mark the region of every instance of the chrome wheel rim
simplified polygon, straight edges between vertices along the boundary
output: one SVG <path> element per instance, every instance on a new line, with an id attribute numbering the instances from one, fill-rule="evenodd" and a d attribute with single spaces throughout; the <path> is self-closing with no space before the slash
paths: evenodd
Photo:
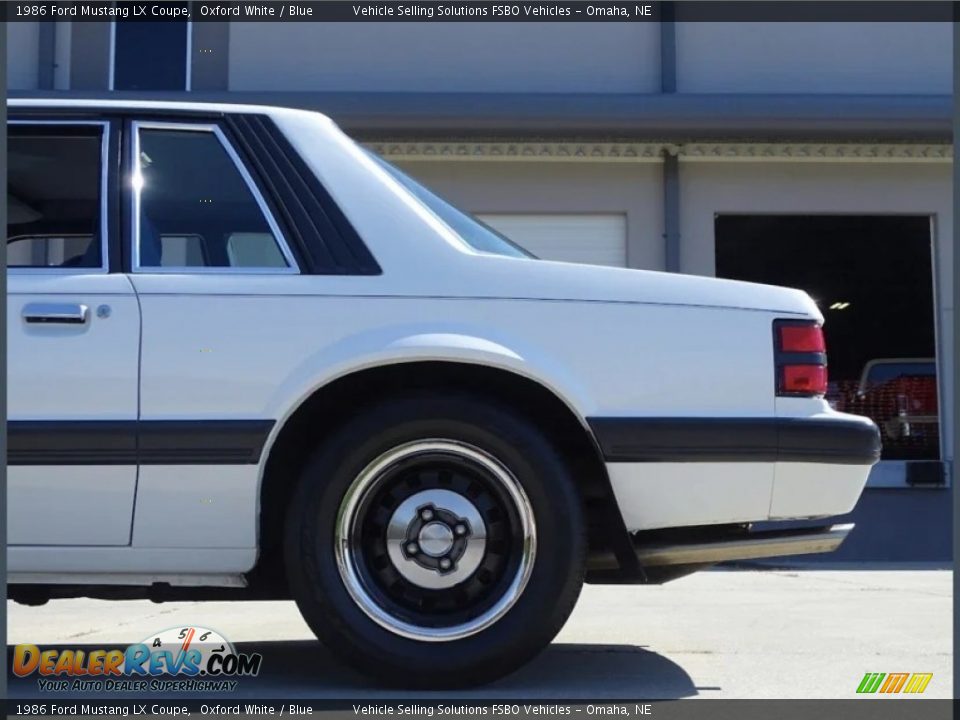
<path id="1" fill-rule="evenodd" d="M 335 532 L 335 554 L 339 573 L 352 600 L 374 622 L 397 635 L 423 641 L 451 641 L 479 633 L 501 619 L 517 602 L 530 578 L 536 553 L 536 534 L 532 506 L 517 479 L 499 460 L 475 446 L 453 440 L 433 439 L 408 443 L 389 450 L 366 466 L 349 487 L 338 510 Z"/>

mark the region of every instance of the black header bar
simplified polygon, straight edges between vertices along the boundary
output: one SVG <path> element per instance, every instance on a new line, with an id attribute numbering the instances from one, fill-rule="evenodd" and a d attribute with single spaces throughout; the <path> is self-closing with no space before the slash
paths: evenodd
<path id="1" fill-rule="evenodd" d="M 953 22 L 959 2 L 892 0 L 882 2 L 802 0 L 686 0 L 678 2 L 558 1 L 501 3 L 487 0 L 328 0 L 297 2 L 266 0 L 259 2 L 73 2 L 69 0 L 54 0 L 43 2 L 0 2 L 0 11 L 7 22 L 57 20 L 76 22 L 121 20 L 125 21 L 266 22 L 658 22 L 673 15 L 677 22 Z"/>
<path id="2" fill-rule="evenodd" d="M 642 720 L 697 720 L 701 718 L 778 718 L 796 720 L 843 717 L 847 720 L 899 720 L 905 716 L 902 703 L 895 699 L 867 701 L 863 699 L 803 700 L 729 700 L 710 698 L 689 702 L 671 700 L 615 699 L 611 698 L 566 700 L 552 697 L 541 700 L 476 696 L 476 692 L 440 695 L 435 693 L 398 700 L 367 690 L 367 696 L 353 699 L 259 699 L 252 695 L 240 698 L 226 692 L 214 697 L 157 700 L 145 694 L 133 699 L 116 699 L 90 694 L 72 698 L 51 693 L 21 700 L 9 699 L 3 702 L 7 717 L 94 717 L 98 716 L 183 718 L 190 717 L 243 717 L 266 716 L 320 720 L 375 720 L 400 717 L 412 720 L 443 718 L 465 719 L 505 717 L 523 720 L 560 717 L 583 718 L 614 715 Z M 952 702 L 946 698 L 911 702 L 909 717 L 915 720 L 947 720 L 952 717 Z"/>

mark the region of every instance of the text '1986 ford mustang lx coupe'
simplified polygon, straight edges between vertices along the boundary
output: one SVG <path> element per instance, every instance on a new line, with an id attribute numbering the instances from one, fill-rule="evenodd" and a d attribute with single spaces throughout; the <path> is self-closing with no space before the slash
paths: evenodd
<path id="1" fill-rule="evenodd" d="M 335 652 L 366 672 L 406 685 L 446 686 L 486 681 L 515 669 L 549 643 L 569 616 L 583 583 L 659 583 L 720 561 L 832 551 L 850 528 L 767 521 L 831 517 L 851 511 L 879 454 L 879 434 L 870 420 L 833 411 L 823 399 L 827 380 L 821 313 L 802 291 L 690 276 L 539 261 L 356 144 L 321 114 L 279 108 L 130 101 L 11 101 L 8 150 L 9 576 L 11 597 L 27 604 L 74 596 L 157 599 L 294 598 L 311 629 Z"/>

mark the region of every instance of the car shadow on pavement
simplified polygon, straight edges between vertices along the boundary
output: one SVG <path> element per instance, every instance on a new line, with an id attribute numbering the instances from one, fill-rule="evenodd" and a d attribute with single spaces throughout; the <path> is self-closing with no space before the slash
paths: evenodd
<path id="1" fill-rule="evenodd" d="M 485 686 L 455 691 L 456 697 L 471 698 L 586 699 L 645 698 L 659 699 L 688 697 L 698 693 L 688 674 L 673 661 L 641 647 L 630 645 L 599 645 L 554 643 L 530 663 L 511 675 Z M 451 693 L 407 693 L 377 684 L 347 667 L 318 642 L 306 641 L 236 643 L 238 652 L 260 652 L 264 657 L 261 678 L 272 688 L 303 697 L 352 697 L 374 695 L 384 697 L 402 698 L 408 695 L 419 697 L 449 697 Z"/>
<path id="2" fill-rule="evenodd" d="M 673 699 L 697 695 L 697 689 L 688 674 L 676 663 L 652 651 L 633 645 L 599 645 L 554 643 L 536 658 L 514 674 L 482 687 L 433 693 L 402 691 L 402 677 L 395 688 L 379 685 L 346 666 L 318 642 L 311 640 L 234 643 L 238 652 L 263 654 L 262 670 L 257 678 L 240 678 L 236 691 L 221 697 L 222 701 L 250 699 L 378 699 L 512 699 L 556 700 Z M 9 693 L 12 698 L 43 697 L 54 700 L 54 694 L 40 692 L 34 675 L 27 678 L 10 678 Z M 81 649 L 87 652 L 108 647 L 123 647 L 122 643 L 72 646 L 71 649 Z M 89 693 L 84 697 L 119 698 L 124 696 Z M 186 699 L 191 694 L 179 693 L 169 698 Z M 8 646 L 8 657 L 12 654 L 13 647 Z"/>

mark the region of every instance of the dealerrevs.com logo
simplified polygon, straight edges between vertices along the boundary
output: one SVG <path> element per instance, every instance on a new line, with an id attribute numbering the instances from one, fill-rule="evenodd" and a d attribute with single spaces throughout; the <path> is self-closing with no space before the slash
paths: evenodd
<path id="1" fill-rule="evenodd" d="M 254 677 L 259 674 L 263 656 L 257 653 L 238 653 L 230 641 L 218 632 L 202 627 L 181 627 L 167 629 L 125 648 L 69 649 L 40 649 L 37 645 L 21 644 L 14 647 L 12 670 L 18 678 L 37 674 L 39 690 L 50 692 L 172 692 L 179 691 L 228 692 L 236 689 L 239 677 Z"/>

